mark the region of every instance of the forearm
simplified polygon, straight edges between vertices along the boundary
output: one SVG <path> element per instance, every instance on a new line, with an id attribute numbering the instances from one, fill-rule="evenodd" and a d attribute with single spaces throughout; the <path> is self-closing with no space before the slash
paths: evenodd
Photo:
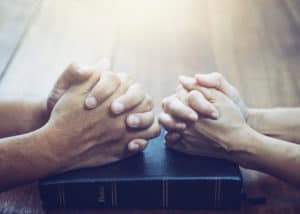
<path id="1" fill-rule="evenodd" d="M 241 145 L 244 145 L 242 150 L 234 155 L 235 161 L 239 162 L 243 167 L 249 168 L 265 172 L 288 182 L 297 186 L 300 186 L 300 173 L 297 172 L 300 166 L 300 147 L 299 145 L 282 140 L 276 139 L 259 133 L 249 127 L 247 131 L 247 136 L 240 140 Z"/>
<path id="2" fill-rule="evenodd" d="M 15 186 L 27 183 L 35 180 L 57 171 L 58 169 L 58 162 L 55 161 L 48 148 L 49 142 L 46 141 L 50 139 L 39 130 L 37 131 L 13 137 L 6 138 L 0 139 L 0 183 L 0 192 Z"/>
<path id="3" fill-rule="evenodd" d="M 44 124 L 45 124 L 49 117 L 49 113 L 47 111 L 46 105 L 44 101 L 33 101 L 17 100 L 9 98 L 2 98 L 0 102 L 0 119 L 1 117 L 0 126 L 0 138 L 3 137 L 13 136 L 29 132 L 35 130 L 39 128 Z"/>
<path id="4" fill-rule="evenodd" d="M 300 108 L 276 108 L 272 109 L 250 109 L 249 114 L 248 123 L 250 127 L 263 134 L 268 136 L 285 140 L 290 141 L 294 143 L 300 143 Z"/>

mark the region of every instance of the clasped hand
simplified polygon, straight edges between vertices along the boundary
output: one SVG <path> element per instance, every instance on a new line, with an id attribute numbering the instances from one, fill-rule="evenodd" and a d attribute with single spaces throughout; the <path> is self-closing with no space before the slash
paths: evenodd
<path id="1" fill-rule="evenodd" d="M 153 102 L 149 95 L 145 93 L 140 84 L 132 82 L 129 77 L 124 74 L 118 74 L 107 71 L 101 64 L 88 68 L 81 68 L 71 65 L 67 68 L 55 85 L 48 99 L 47 104 L 48 111 L 51 112 L 49 121 L 43 128 L 48 136 L 56 136 L 57 141 L 48 137 L 53 143 L 49 144 L 49 155 L 55 155 L 50 159 L 56 159 L 63 163 L 61 171 L 84 167 L 89 167 L 109 163 L 120 160 L 145 149 L 148 139 L 155 137 L 159 134 L 159 126 L 158 121 L 153 112 Z M 180 77 L 180 83 L 175 94 L 165 98 L 162 102 L 163 113 L 159 114 L 159 121 L 167 129 L 166 144 L 169 148 L 181 151 L 189 154 L 202 155 L 231 159 L 231 152 L 237 152 L 246 145 L 234 144 L 232 139 L 242 137 L 247 134 L 246 120 L 248 115 L 246 107 L 235 88 L 231 85 L 218 73 L 196 75 L 196 77 Z"/>
<path id="2" fill-rule="evenodd" d="M 60 163 L 59 171 L 64 171 L 77 168 L 88 167 L 110 163 L 124 158 L 143 150 L 147 144 L 147 140 L 158 135 L 160 130 L 158 121 L 153 112 L 153 102 L 149 95 L 145 93 L 140 84 L 134 83 L 126 74 L 118 74 L 107 71 L 101 63 L 95 66 L 83 68 L 74 65 L 70 65 L 61 76 L 56 83 L 47 101 L 47 107 L 50 114 L 50 118 L 46 125 L 42 128 L 42 132 L 46 135 L 45 137 L 49 142 L 46 149 L 49 153 L 49 159 L 56 160 Z"/>
<path id="3" fill-rule="evenodd" d="M 248 113 L 244 103 L 240 97 L 236 89 L 226 81 L 222 75 L 218 73 L 212 73 L 210 74 L 203 74 L 197 75 L 193 78 L 183 76 L 179 78 L 180 84 L 177 89 L 175 94 L 165 98 L 162 102 L 163 113 L 159 115 L 160 122 L 165 126 L 168 131 L 166 138 L 166 145 L 170 148 L 190 154 L 211 156 L 219 158 L 232 159 L 231 152 L 238 152 L 245 146 L 240 144 L 235 144 L 233 139 L 240 139 L 247 134 L 247 127 L 246 122 Z"/>

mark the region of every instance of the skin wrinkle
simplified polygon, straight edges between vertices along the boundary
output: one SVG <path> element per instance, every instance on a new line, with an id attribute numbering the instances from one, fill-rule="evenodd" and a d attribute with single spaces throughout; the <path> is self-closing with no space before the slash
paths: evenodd
<path id="1" fill-rule="evenodd" d="M 4 173 L 0 178 L 0 192 L 9 188 L 23 183 L 27 183 L 45 176 L 72 169 L 107 164 L 125 158 L 142 150 L 147 144 L 147 140 L 159 134 L 159 124 L 153 113 L 153 103 L 152 99 L 139 84 L 135 84 L 125 74 L 103 73 L 92 72 L 88 79 L 87 73 L 78 73 L 70 65 L 57 81 L 47 99 L 38 105 L 33 105 L 29 102 L 0 102 L 0 116 L 10 121 L 6 124 L 0 124 L 0 136 L 5 136 L 27 130 L 27 133 L 21 136 L 0 139 L 0 153 L 5 153 L 5 157 L 1 156 L 0 171 Z M 104 96 L 104 102 L 98 103 L 94 109 L 85 109 L 85 100 L 89 93 L 93 93 L 97 96 L 99 92 L 95 91 L 95 86 L 100 79 L 100 74 L 104 77 L 109 74 L 116 82 L 120 82 L 120 87 L 111 94 Z M 132 114 L 138 114 L 144 127 L 129 130 L 125 119 Z M 126 105 L 123 113 L 116 115 L 111 112 L 111 103 L 121 96 Z M 139 147 L 133 152 L 129 151 L 129 147 L 134 150 L 133 144 Z M 15 131 L 11 127 L 18 127 Z M 19 120 L 10 120 L 15 117 Z M 129 89 L 130 93 L 125 94 Z M 18 175 L 14 172 L 18 170 Z M 138 91 L 134 90 L 135 86 Z"/>

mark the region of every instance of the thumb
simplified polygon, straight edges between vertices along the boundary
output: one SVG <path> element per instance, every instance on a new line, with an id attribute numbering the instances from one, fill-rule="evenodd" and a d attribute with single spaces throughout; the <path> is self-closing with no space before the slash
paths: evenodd
<path id="1" fill-rule="evenodd" d="M 78 83 L 80 83 L 86 80 L 92 75 L 92 71 L 79 67 L 77 64 L 73 63 L 68 66 L 58 79 L 55 85 L 54 89 L 58 89 L 60 91 L 65 91 L 72 85 Z"/>
<path id="2" fill-rule="evenodd" d="M 55 84 L 49 95 L 47 102 L 48 109 L 51 110 L 62 95 L 64 94 L 66 90 L 70 88 L 73 84 L 80 83 L 86 80 L 92 75 L 91 71 L 81 69 L 77 64 L 73 63 L 71 63 L 64 71 L 58 79 Z"/>
<path id="3" fill-rule="evenodd" d="M 135 139 L 131 141 L 130 141 L 128 145 L 128 150 L 132 152 L 136 152 L 143 151 L 146 147 L 148 143 L 146 140 L 142 139 Z"/>
<path id="4" fill-rule="evenodd" d="M 214 88 L 221 91 L 222 92 L 228 96 L 234 96 L 235 90 L 233 86 L 229 83 L 221 73 L 213 72 L 214 73 L 204 74 L 196 74 L 195 77 L 198 84 L 204 87 L 210 88 Z"/>

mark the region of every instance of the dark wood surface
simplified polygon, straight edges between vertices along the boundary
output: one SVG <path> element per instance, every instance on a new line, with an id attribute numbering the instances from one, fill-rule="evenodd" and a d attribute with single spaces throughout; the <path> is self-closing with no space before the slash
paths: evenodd
<path id="1" fill-rule="evenodd" d="M 7 68 L 6 73 L 0 84 L 0 96 L 9 95 L 22 97 L 27 96 L 45 97 L 62 69 L 71 61 L 83 63 L 92 63 L 103 57 L 111 58 L 114 71 L 132 73 L 145 87 L 154 98 L 156 103 L 156 109 L 158 113 L 161 99 L 173 92 L 177 84 L 177 76 L 181 74 L 192 75 L 199 72 L 204 73 L 216 71 L 223 73 L 239 90 L 249 107 L 300 106 L 300 1 L 294 0 L 168 0 L 161 1 L 131 0 L 72 0 L 43 0 L 37 13 L 13 59 Z M 154 210 L 149 211 L 133 210 L 90 210 L 85 213 L 203 213 L 300 213 L 300 190 L 267 175 L 251 170 L 242 169 L 246 191 L 251 196 L 262 196 L 267 198 L 267 204 L 256 206 L 244 204 L 239 211 L 216 212 L 212 211 Z M 36 185 L 29 185 L 4 193 L 0 194 L 0 213 L 42 213 Z M 63 210 L 55 210 L 50 213 L 68 213 Z M 1 20 L 5 20 L 4 14 L 0 14 Z M 70 213 L 82 213 L 73 209 Z M 21 3 L 12 3 L 11 8 Z"/>

